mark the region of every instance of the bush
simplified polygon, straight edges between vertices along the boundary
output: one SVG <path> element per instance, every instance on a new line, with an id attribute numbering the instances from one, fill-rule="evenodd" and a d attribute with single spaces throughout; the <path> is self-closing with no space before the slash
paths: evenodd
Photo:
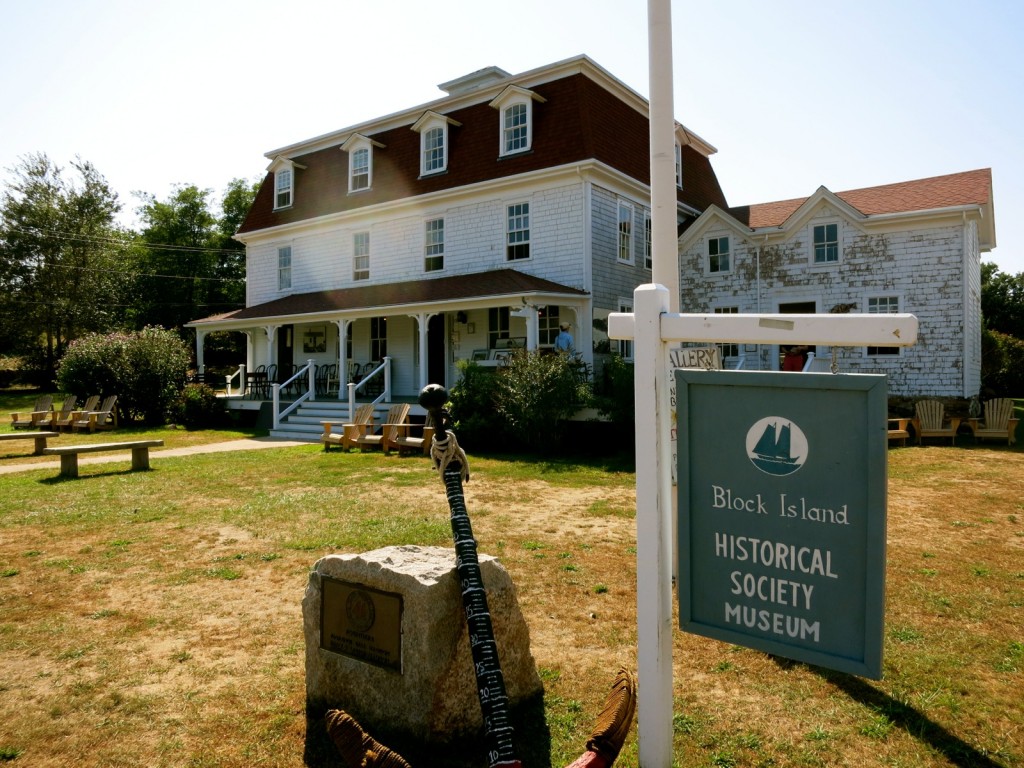
<path id="1" fill-rule="evenodd" d="M 83 398 L 93 394 L 103 396 L 118 395 L 117 408 L 123 420 L 130 422 L 140 420 L 147 425 L 158 425 L 165 422 L 171 407 L 185 383 L 190 357 L 190 350 L 176 334 L 159 328 L 149 327 L 135 333 L 92 334 L 73 341 L 59 363 L 57 381 L 59 390 Z"/>
<path id="2" fill-rule="evenodd" d="M 601 415 L 618 425 L 633 425 L 635 421 L 635 402 L 634 367 L 617 354 L 612 354 L 605 362 L 602 368 L 602 383 L 600 396 L 595 397 L 595 406 Z"/>
<path id="3" fill-rule="evenodd" d="M 495 418 L 497 379 L 494 369 L 484 368 L 469 360 L 461 360 L 456 363 L 461 375 L 459 381 L 450 389 L 448 409 L 453 420 L 453 427 L 462 446 L 477 451 L 486 450 L 502 444 L 506 436 L 501 421 Z"/>
<path id="4" fill-rule="evenodd" d="M 1024 397 L 1024 340 L 998 331 L 986 329 L 982 335 L 982 399 L 994 397 Z"/>
<path id="5" fill-rule="evenodd" d="M 225 420 L 226 409 L 223 402 L 212 388 L 204 384 L 187 384 L 174 403 L 171 415 L 174 421 L 189 429 L 212 428 L 222 426 Z"/>
<path id="6" fill-rule="evenodd" d="M 573 356 L 523 351 L 513 355 L 505 366 L 499 369 L 496 379 L 496 409 L 505 420 L 512 435 L 520 444 L 530 449 L 545 453 L 558 448 L 561 441 L 563 421 L 589 402 L 590 394 L 587 367 Z"/>

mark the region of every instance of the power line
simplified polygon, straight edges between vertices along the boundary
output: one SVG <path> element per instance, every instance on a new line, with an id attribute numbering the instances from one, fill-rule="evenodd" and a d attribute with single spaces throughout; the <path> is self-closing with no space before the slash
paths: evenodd
<path id="1" fill-rule="evenodd" d="M 124 248 L 139 247 L 154 250 L 165 250 L 200 254 L 244 256 L 245 252 L 240 249 L 209 248 L 203 247 L 168 244 L 150 243 L 140 239 L 128 240 L 87 235 L 79 233 L 34 228 L 11 227 L 8 231 L 17 232 L 24 234 L 46 236 L 67 241 L 120 246 Z"/>

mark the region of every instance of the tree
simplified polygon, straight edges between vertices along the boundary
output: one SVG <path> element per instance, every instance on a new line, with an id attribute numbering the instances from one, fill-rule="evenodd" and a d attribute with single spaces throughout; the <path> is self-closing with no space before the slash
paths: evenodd
<path id="1" fill-rule="evenodd" d="M 70 165 L 78 177 L 68 182 L 60 169 L 44 154 L 33 154 L 21 159 L 0 199 L 0 314 L 3 330 L 0 334 L 0 350 L 28 354 L 38 359 L 43 374 L 48 381 L 67 343 L 82 333 L 116 326 L 123 317 L 126 262 L 130 261 L 130 236 L 117 228 L 113 219 L 122 206 L 102 175 L 91 164 L 78 158 Z"/>
<path id="2" fill-rule="evenodd" d="M 1024 340 L 1024 272 L 1013 275 L 999 272 L 998 267 L 992 263 L 985 263 L 981 265 L 982 277 L 981 300 L 983 318 L 988 329 L 1019 338 Z"/>

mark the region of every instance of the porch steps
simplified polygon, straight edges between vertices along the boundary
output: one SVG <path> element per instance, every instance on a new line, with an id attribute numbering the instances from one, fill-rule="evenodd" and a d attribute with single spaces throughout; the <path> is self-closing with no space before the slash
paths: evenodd
<path id="1" fill-rule="evenodd" d="M 323 429 L 320 422 L 326 420 L 344 422 L 349 420 L 349 407 L 347 401 L 341 401 L 328 399 L 302 403 L 297 409 L 282 420 L 278 429 L 271 429 L 269 433 L 271 437 L 298 441 L 319 442 Z M 374 410 L 374 423 L 379 424 L 385 422 L 391 403 L 378 403 Z M 411 410 L 412 414 L 424 415 L 425 411 L 418 405 L 414 405 Z"/>

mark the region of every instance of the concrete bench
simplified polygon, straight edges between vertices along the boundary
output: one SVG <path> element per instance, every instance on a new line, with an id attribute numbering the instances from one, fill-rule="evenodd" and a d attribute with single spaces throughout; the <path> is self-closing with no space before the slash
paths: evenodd
<path id="1" fill-rule="evenodd" d="M 51 431 L 31 431 L 29 432 L 5 433 L 0 433 L 0 441 L 9 440 L 30 439 L 34 439 L 35 443 L 33 455 L 41 455 L 47 446 L 47 440 L 52 437 L 59 437 L 59 433 Z"/>
<path id="2" fill-rule="evenodd" d="M 43 455 L 59 455 L 61 459 L 60 476 L 78 477 L 78 458 L 80 454 L 85 453 L 131 450 L 132 458 L 132 471 L 149 469 L 149 448 L 164 445 L 163 440 L 140 440 L 119 442 L 87 444 L 49 448 L 44 449 Z"/>

